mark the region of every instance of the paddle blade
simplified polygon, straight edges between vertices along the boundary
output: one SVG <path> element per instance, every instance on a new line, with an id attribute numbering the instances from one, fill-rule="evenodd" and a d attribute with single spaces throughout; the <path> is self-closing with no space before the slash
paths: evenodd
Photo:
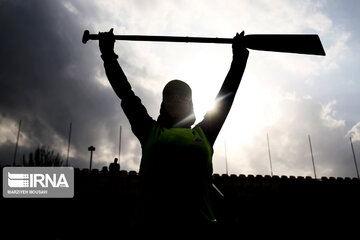
<path id="1" fill-rule="evenodd" d="M 315 34 L 255 34 L 251 35 L 245 35 L 245 43 L 247 48 L 255 50 L 269 51 L 280 52 L 293 53 L 304 54 L 319 55 L 324 56 L 326 55 L 320 40 L 319 36 Z"/>

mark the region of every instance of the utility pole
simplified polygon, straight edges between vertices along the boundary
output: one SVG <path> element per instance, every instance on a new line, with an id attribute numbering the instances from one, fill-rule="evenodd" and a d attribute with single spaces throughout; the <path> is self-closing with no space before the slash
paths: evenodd
<path id="1" fill-rule="evenodd" d="M 316 179 L 316 173 L 314 161 L 313 153 L 311 141 L 310 136 L 309 134 L 308 137 L 310 148 L 312 160 L 313 167 L 315 179 Z"/>
<path id="2" fill-rule="evenodd" d="M 69 136 L 68 141 L 68 146 L 67 155 L 66 166 L 68 166 L 69 160 L 69 156 L 70 146 L 71 136 L 72 126 L 72 122 L 70 122 Z"/>
<path id="3" fill-rule="evenodd" d="M 271 176 L 273 176 L 272 162 L 271 157 L 270 146 L 269 141 L 269 137 L 267 132 L 267 137 L 268 151 L 270 164 Z"/>
<path id="4" fill-rule="evenodd" d="M 350 141 L 353 155 L 355 166 L 357 174 L 358 179 L 360 179 L 359 176 L 359 171 L 358 170 L 356 158 L 354 149 L 351 137 L 350 136 Z"/>
<path id="5" fill-rule="evenodd" d="M 119 140 L 119 148 L 118 159 L 120 165 L 120 160 L 121 148 L 121 144 L 122 130 L 122 126 L 120 125 Z"/>
<path id="6" fill-rule="evenodd" d="M 90 172 L 92 168 L 92 161 L 93 151 L 95 151 L 95 147 L 91 146 L 87 149 L 90 151 L 90 166 L 89 168 Z"/>
<path id="7" fill-rule="evenodd" d="M 227 157 L 227 153 L 226 140 L 224 140 L 225 153 L 225 157 L 226 171 L 226 175 L 228 175 L 228 168 Z"/>
<path id="8" fill-rule="evenodd" d="M 15 147 L 14 157 L 13 162 L 13 166 L 17 165 L 16 164 L 16 158 L 18 146 L 19 139 L 21 126 L 21 119 L 19 122 L 19 126 L 18 130 L 17 139 Z"/>

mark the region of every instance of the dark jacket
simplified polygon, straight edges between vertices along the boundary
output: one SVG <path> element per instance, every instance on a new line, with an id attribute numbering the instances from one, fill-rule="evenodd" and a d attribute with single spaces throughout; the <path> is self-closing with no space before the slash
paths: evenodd
<path id="1" fill-rule="evenodd" d="M 248 55 L 240 56 L 234 56 L 230 69 L 216 98 L 216 111 L 209 111 L 199 123 L 188 131 L 184 128 L 184 133 L 188 134 L 193 130 L 194 144 L 177 144 L 182 141 L 164 140 L 160 134 L 182 134 L 177 130 L 170 132 L 171 128 L 150 117 L 140 98 L 135 95 L 125 75 L 117 61 L 116 54 L 103 57 L 106 74 L 115 92 L 121 100 L 121 105 L 130 123 L 132 131 L 139 140 L 143 151 L 139 174 L 142 180 L 143 190 L 141 205 L 142 217 L 142 222 L 181 223 L 206 223 L 215 221 L 210 200 L 212 169 L 211 159 L 213 152 L 212 148 L 229 112 L 242 77 L 246 64 Z M 197 148 L 199 142 L 204 142 L 206 146 Z M 166 114 L 161 106 L 161 114 Z"/>

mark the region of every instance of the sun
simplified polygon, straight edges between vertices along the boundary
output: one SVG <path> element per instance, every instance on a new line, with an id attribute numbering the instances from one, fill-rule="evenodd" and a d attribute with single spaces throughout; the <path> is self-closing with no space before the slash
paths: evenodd
<path id="1" fill-rule="evenodd" d="M 228 97 L 232 94 L 232 93 L 222 96 L 215 98 L 217 99 L 211 100 L 210 101 L 208 100 L 212 98 L 210 97 L 198 99 L 195 99 L 194 108 L 195 108 L 194 111 L 197 117 L 200 116 L 204 116 L 207 112 L 216 113 L 218 106 L 218 104 L 221 104 L 221 101 Z"/>
<path id="2" fill-rule="evenodd" d="M 209 102 L 209 98 L 196 98 L 196 96 L 193 100 L 194 107 L 194 111 L 197 121 L 198 122 L 202 121 L 206 113 L 212 111 L 210 112 L 214 112 L 216 109 L 216 105 L 215 100 L 210 100 Z"/>
<path id="3" fill-rule="evenodd" d="M 217 105 L 215 101 L 210 102 L 207 106 L 203 107 L 206 108 L 208 112 L 211 111 L 211 112 L 215 112 L 217 108 Z"/>

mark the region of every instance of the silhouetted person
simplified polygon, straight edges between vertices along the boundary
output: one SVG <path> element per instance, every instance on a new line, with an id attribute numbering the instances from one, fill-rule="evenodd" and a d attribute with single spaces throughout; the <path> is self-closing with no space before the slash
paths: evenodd
<path id="1" fill-rule="evenodd" d="M 109 168 L 109 172 L 112 173 L 116 173 L 120 171 L 120 164 L 118 164 L 118 158 L 115 158 L 113 163 L 110 163 Z"/>
<path id="2" fill-rule="evenodd" d="M 191 127 L 195 122 L 192 98 L 192 90 L 185 82 L 178 80 L 172 80 L 163 88 L 160 114 L 156 120 L 152 119 L 139 98 L 133 92 L 131 86 L 117 60 L 118 56 L 113 52 L 115 40 L 111 28 L 110 32 L 99 33 L 99 45 L 107 77 L 115 92 L 121 100 L 121 105 L 131 125 L 131 129 L 140 142 L 142 149 L 142 156 L 139 173 L 142 185 L 141 201 L 137 218 L 137 223 L 161 226 L 165 224 L 174 226 L 200 224 L 209 224 L 216 223 L 211 197 L 212 191 L 212 176 L 213 170 L 212 165 L 213 145 L 222 127 L 231 107 L 245 68 L 249 53 L 244 44 L 244 32 L 235 35 L 233 46 L 233 58 L 230 69 L 216 98 L 216 110 L 207 112 L 202 121 L 195 126 Z M 206 79 L 199 79 L 203 84 L 206 91 Z"/>
<path id="3" fill-rule="evenodd" d="M 103 166 L 101 171 L 99 171 L 103 174 L 107 174 L 108 172 L 108 167 L 107 166 Z"/>

